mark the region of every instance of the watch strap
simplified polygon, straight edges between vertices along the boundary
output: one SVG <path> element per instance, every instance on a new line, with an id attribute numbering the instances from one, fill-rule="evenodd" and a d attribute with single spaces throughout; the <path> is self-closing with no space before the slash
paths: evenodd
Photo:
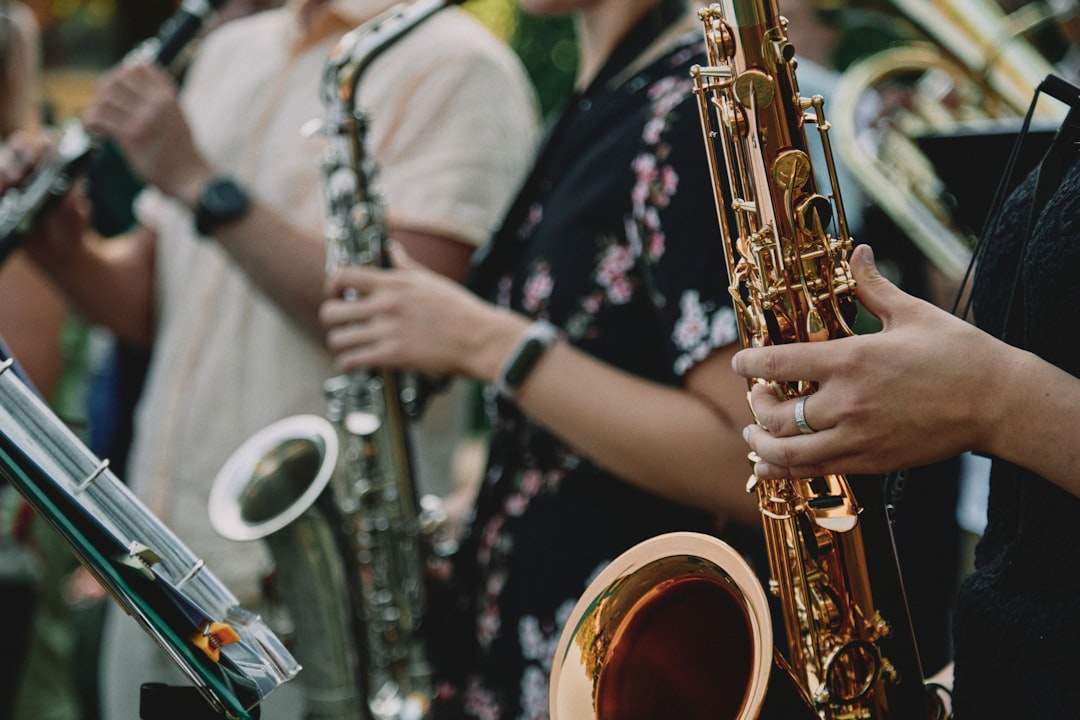
<path id="1" fill-rule="evenodd" d="M 543 319 L 532 322 L 521 337 L 517 345 L 504 362 L 496 376 L 493 385 L 502 396 L 512 399 L 520 387 L 531 373 L 540 359 L 546 351 L 559 337 L 558 327 Z"/>

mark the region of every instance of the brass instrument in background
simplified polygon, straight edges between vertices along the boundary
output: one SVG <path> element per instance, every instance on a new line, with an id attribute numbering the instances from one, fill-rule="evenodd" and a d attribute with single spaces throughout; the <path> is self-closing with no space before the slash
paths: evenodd
<path id="1" fill-rule="evenodd" d="M 700 536 L 661 536 L 629 550 L 581 598 L 560 640 L 553 667 L 551 708 L 554 720 L 622 720 L 651 717 L 712 718 L 943 719 L 942 701 L 924 682 L 885 509 L 881 478 L 833 476 L 768 480 L 751 475 L 747 490 L 757 493 L 769 558 L 771 592 L 779 598 L 787 639 L 785 654 L 773 649 L 770 619 L 757 596 L 757 577 L 728 547 Z M 803 98 L 797 86 L 795 52 L 775 0 L 725 0 L 700 11 L 710 66 L 694 68 L 694 78 L 742 346 L 820 341 L 849 336 L 856 311 L 853 278 L 846 259 L 852 247 L 830 144 L 823 97 Z M 818 191 L 807 148 L 806 125 L 818 131 L 832 188 L 826 195 Z M 772 384 L 776 392 L 790 399 L 814 392 L 812 384 L 793 381 Z M 689 667 L 684 682 L 675 688 L 656 687 L 665 667 L 675 676 Z M 668 702 L 678 702 L 679 713 L 662 712 Z M 781 692 L 796 700 L 780 710 Z M 668 632 L 671 625 L 693 628 L 687 633 Z"/>
<path id="2" fill-rule="evenodd" d="M 310 720 L 420 720 L 427 716 L 433 695 L 422 626 L 425 601 L 423 569 L 428 561 L 449 555 L 454 545 L 445 535 L 445 517 L 438 497 L 417 498 L 408 440 L 405 388 L 395 372 L 354 372 L 327 380 L 328 416 L 299 415 L 274 423 L 253 436 L 232 455 L 214 482 L 209 509 L 213 526 L 222 536 L 240 541 L 264 539 L 274 558 L 277 586 L 293 623 L 294 651 L 306 668 L 300 679 Z M 322 90 L 327 114 L 319 130 L 330 139 L 323 163 L 328 273 L 343 265 L 386 266 L 389 240 L 382 201 L 372 185 L 377 168 L 365 147 L 368 118 L 356 105 L 359 77 L 376 56 L 417 25 L 451 3 L 444 0 L 421 0 L 394 8 L 342 37 L 327 63 Z"/>
<path id="3" fill-rule="evenodd" d="M 958 281 L 967 269 L 978 233 L 985 218 L 966 220 L 958 216 L 951 192 L 917 142 L 921 136 L 965 132 L 1017 132 L 1038 85 L 1054 68 L 1024 36 L 1040 25 L 1056 18 L 1031 3 L 1007 15 L 994 0 L 891 0 L 891 4 L 926 36 L 927 40 L 888 47 L 852 63 L 843 73 L 830 101 L 837 154 L 867 195 L 944 275 Z M 900 88 L 906 101 L 867 124 L 861 116 L 868 105 L 877 103 L 876 95 L 891 88 Z M 1038 106 L 1035 120 L 1056 128 L 1063 116 L 1053 104 Z M 1075 6 L 1057 12 L 1075 12 Z"/>

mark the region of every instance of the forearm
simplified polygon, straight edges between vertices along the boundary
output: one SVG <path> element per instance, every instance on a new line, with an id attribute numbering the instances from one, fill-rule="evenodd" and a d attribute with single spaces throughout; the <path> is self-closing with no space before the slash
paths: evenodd
<path id="1" fill-rule="evenodd" d="M 0 270 L 0 337 L 17 359 L 35 386 L 47 399 L 51 397 L 63 366 L 62 328 L 68 309 L 62 296 L 27 259 L 22 252 L 15 251 Z M 33 322 L 27 322 L 27 318 L 33 318 Z"/>
<path id="2" fill-rule="evenodd" d="M 740 430 L 750 416 L 745 400 L 745 383 L 730 372 L 729 351 L 722 351 L 705 363 L 713 363 L 711 379 L 717 369 L 724 374 L 719 383 L 727 385 L 720 399 L 699 395 L 688 389 L 661 385 L 616 369 L 563 342 L 555 343 L 543 356 L 517 392 L 514 400 L 523 411 L 595 462 L 628 481 L 661 496 L 748 524 L 758 522 L 756 502 L 744 489 L 750 468 Z M 497 339 L 489 340 L 474 374 L 489 383 L 525 328 L 523 318 L 515 324 L 507 323 Z"/>
<path id="3" fill-rule="evenodd" d="M 1077 438 L 1080 421 L 1080 380 L 1032 354 L 1011 348 L 995 364 L 1000 371 L 1001 382 L 988 387 L 988 401 L 981 404 L 983 445 L 979 449 L 1028 469 L 1053 482 L 1071 494 L 1080 497 L 1080 443 Z"/>
<path id="4" fill-rule="evenodd" d="M 321 235 L 297 228 L 276 212 L 255 201 L 250 212 L 242 219 L 219 229 L 215 237 L 264 293 L 316 339 L 323 340 L 324 331 L 318 316 L 326 275 L 326 239 Z M 391 228 L 390 232 L 395 242 L 400 242 L 413 257 L 432 270 L 457 281 L 463 280 L 468 270 L 473 247 L 450 238 Z"/>
<path id="5" fill-rule="evenodd" d="M 690 370 L 682 387 L 667 386 L 625 373 L 559 340 L 544 352 L 517 389 L 515 399 L 522 410 L 589 458 L 627 480 L 668 498 L 747 522 L 757 522 L 756 505 L 744 491 L 749 469 L 741 428 L 751 421 L 744 380 L 731 372 L 732 346 L 716 352 Z M 395 367 L 439 374 L 458 374 L 492 384 L 530 326 L 529 318 L 485 302 L 399 253 L 394 256 L 398 271 L 346 268 L 330 277 L 321 316 L 328 330 L 327 342 L 342 370 L 371 367 Z M 341 295 L 356 293 L 356 299 L 344 300 Z"/>
<path id="6" fill-rule="evenodd" d="M 31 250 L 30 255 L 64 295 L 75 310 L 88 321 L 105 327 L 128 342 L 145 347 L 151 345 L 155 323 L 154 275 L 153 271 L 154 235 L 143 227 L 131 235 L 105 240 L 92 235 L 67 246 L 64 252 L 45 254 Z"/>
<path id="7" fill-rule="evenodd" d="M 743 419 L 735 420 L 704 399 L 682 389 L 661 385 L 618 371 L 562 343 L 551 350 L 518 394 L 518 401 L 524 411 L 549 428 L 587 456 L 628 481 L 661 496 L 747 524 L 759 522 L 756 501 L 744 488 L 751 469 L 740 430 Z"/>
<path id="8" fill-rule="evenodd" d="M 241 219 L 223 226 L 216 231 L 214 240 L 229 254 L 262 292 L 315 339 L 322 341 L 324 332 L 318 320 L 318 308 L 322 298 L 322 289 L 325 278 L 325 244 L 317 229 L 307 230 L 296 227 L 280 214 L 255 199 L 249 212 Z"/>

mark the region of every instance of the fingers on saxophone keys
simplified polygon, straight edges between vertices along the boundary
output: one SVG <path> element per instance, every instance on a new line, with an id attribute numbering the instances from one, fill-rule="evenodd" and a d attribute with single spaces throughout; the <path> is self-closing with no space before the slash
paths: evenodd
<path id="1" fill-rule="evenodd" d="M 830 427 L 822 417 L 814 415 L 814 397 L 810 396 L 788 399 L 779 398 L 772 387 L 765 385 L 757 385 L 751 390 L 750 399 L 757 424 L 747 426 L 742 434 L 751 449 L 757 477 L 762 478 L 802 477 L 804 472 L 822 459 L 821 453 L 827 452 L 829 438 L 817 435 L 818 423 L 824 428 Z"/>
<path id="2" fill-rule="evenodd" d="M 829 425 L 813 414 L 814 402 L 810 397 L 803 397 L 792 400 L 780 398 L 772 387 L 758 384 L 752 388 L 749 398 L 751 408 L 757 424 L 776 437 L 787 437 L 802 434 L 810 434 Z"/>
<path id="3" fill-rule="evenodd" d="M 372 340 L 369 326 L 367 322 L 349 321 L 331 327 L 326 333 L 326 344 L 332 351 L 339 352 L 354 348 L 360 348 L 370 344 Z"/>
<path id="4" fill-rule="evenodd" d="M 327 275 L 324 287 L 324 297 L 331 299 L 338 299 L 342 298 L 351 299 L 370 293 L 374 279 L 372 275 L 374 271 L 368 268 L 345 265 L 334 270 Z"/>
<path id="5" fill-rule="evenodd" d="M 796 477 L 811 477 L 822 473 L 824 465 L 819 461 L 821 453 L 827 451 L 827 447 L 817 447 L 821 444 L 818 438 L 798 434 L 786 437 L 775 436 L 762 427 L 755 425 L 748 425 L 744 430 L 744 437 L 751 449 L 750 457 L 754 463 L 754 472 L 757 477 L 763 479 L 772 479 Z"/>

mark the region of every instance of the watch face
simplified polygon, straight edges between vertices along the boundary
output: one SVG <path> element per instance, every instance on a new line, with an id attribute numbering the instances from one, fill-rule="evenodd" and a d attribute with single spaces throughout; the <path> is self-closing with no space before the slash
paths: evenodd
<path id="1" fill-rule="evenodd" d="M 208 235 L 221 225 L 238 219 L 244 215 L 250 206 L 250 198 L 242 187 L 231 178 L 219 177 L 209 180 L 201 192 L 196 213 L 196 227 L 201 234 Z"/>
<path id="2" fill-rule="evenodd" d="M 246 208 L 249 202 L 248 197 L 241 187 L 232 180 L 217 180 L 208 184 L 204 198 L 204 205 L 209 212 L 222 219 L 238 217 Z"/>

